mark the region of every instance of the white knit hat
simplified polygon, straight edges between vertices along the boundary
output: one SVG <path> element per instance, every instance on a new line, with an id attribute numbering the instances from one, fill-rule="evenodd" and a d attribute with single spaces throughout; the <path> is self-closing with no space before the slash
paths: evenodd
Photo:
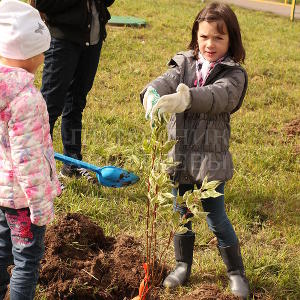
<path id="1" fill-rule="evenodd" d="M 37 10 L 28 4 L 17 0 L 2 0 L 0 3 L 0 56 L 7 58 L 24 60 L 40 54 L 49 49 L 51 37 L 48 29 L 42 20 Z"/>

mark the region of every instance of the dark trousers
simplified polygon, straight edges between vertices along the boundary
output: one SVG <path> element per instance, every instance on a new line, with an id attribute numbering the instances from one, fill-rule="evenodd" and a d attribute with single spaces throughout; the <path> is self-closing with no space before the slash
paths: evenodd
<path id="1" fill-rule="evenodd" d="M 203 210 L 208 213 L 206 218 L 209 229 L 214 233 L 218 240 L 218 245 L 221 247 L 226 247 L 236 245 L 238 241 L 236 234 L 230 221 L 227 216 L 225 209 L 224 196 L 224 188 L 225 184 L 221 183 L 215 190 L 222 194 L 221 196 L 214 198 L 201 199 Z M 182 197 L 187 191 L 193 190 L 194 185 L 190 184 L 180 184 L 178 190 L 174 188 L 172 192 L 175 197 L 174 204 L 174 209 L 180 212 L 181 216 L 187 213 L 187 209 L 186 206 L 181 206 L 177 204 L 176 199 L 177 194 Z M 191 229 L 191 224 L 188 224 L 188 228 Z"/>
<path id="2" fill-rule="evenodd" d="M 42 86 L 41 91 L 46 102 L 49 115 L 50 131 L 52 137 L 54 125 L 59 116 L 62 114 L 61 133 L 64 150 L 64 154 L 82 160 L 81 150 L 82 114 L 86 104 L 86 97 L 92 86 L 99 62 L 102 45 L 102 40 L 96 45 L 86 47 L 64 40 L 52 38 L 50 48 L 45 54 L 45 64 L 43 72 Z"/>

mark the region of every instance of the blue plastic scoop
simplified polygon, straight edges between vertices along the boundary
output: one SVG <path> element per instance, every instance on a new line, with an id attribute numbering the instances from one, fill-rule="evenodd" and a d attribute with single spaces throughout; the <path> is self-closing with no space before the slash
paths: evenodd
<path id="1" fill-rule="evenodd" d="M 98 167 L 88 163 L 57 153 L 54 153 L 54 158 L 66 164 L 71 165 L 75 165 L 78 167 L 86 169 L 95 172 L 98 180 L 101 185 L 109 187 L 121 187 L 128 186 L 135 183 L 139 180 L 139 177 L 133 173 L 127 171 L 121 168 L 110 166 Z"/>

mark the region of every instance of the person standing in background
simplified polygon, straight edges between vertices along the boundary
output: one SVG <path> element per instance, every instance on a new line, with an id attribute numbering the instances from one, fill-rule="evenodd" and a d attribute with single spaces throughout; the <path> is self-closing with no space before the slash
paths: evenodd
<path id="1" fill-rule="evenodd" d="M 46 102 L 49 115 L 50 132 L 53 139 L 53 129 L 56 121 L 61 114 L 62 118 L 61 127 L 61 132 L 64 154 L 73 158 L 81 160 L 82 158 L 81 148 L 82 144 L 82 114 L 86 104 L 86 97 L 92 86 L 99 62 L 102 45 L 107 35 L 105 26 L 110 18 L 110 14 L 107 8 L 113 4 L 114 0 L 67 0 L 63 1 L 59 0 L 35 0 L 30 3 L 38 9 L 44 17 L 51 34 L 51 43 L 50 48 L 45 54 L 45 64 L 43 72 L 41 91 Z M 63 164 L 60 174 L 63 177 L 83 177 L 92 182 L 97 183 L 96 179 L 89 174 L 87 170 L 71 165 Z"/>

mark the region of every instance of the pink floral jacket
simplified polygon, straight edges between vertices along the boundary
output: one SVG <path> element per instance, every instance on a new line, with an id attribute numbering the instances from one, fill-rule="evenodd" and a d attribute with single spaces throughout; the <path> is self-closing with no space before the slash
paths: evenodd
<path id="1" fill-rule="evenodd" d="M 41 226 L 46 224 L 53 220 L 54 214 L 53 199 L 61 193 L 60 185 L 57 177 L 51 137 L 49 133 L 49 119 L 46 105 L 41 93 L 33 86 L 34 75 L 20 68 L 16 68 L 0 65 L 0 206 L 16 209 L 29 207 L 31 213 L 30 217 L 32 223 Z"/>

